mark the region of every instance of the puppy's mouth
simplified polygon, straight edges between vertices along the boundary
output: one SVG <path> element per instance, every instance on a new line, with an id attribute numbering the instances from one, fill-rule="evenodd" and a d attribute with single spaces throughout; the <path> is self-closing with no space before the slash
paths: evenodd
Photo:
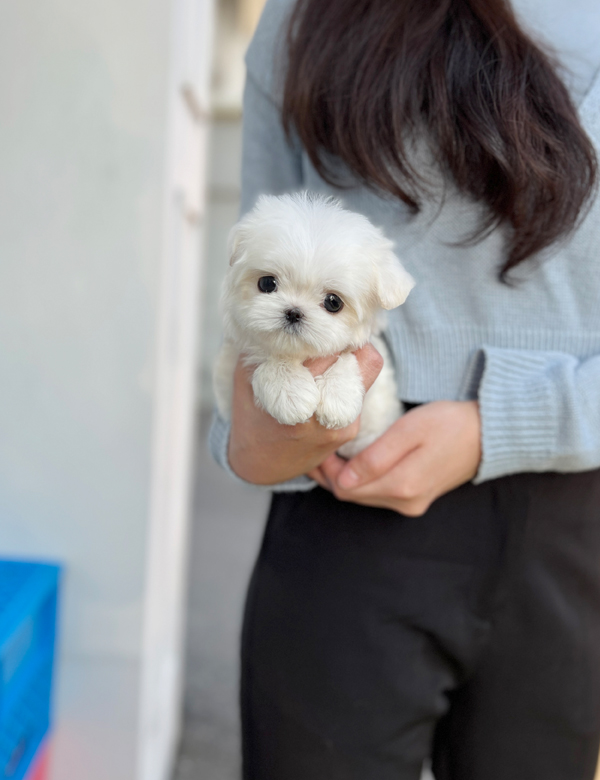
<path id="1" fill-rule="evenodd" d="M 300 332 L 303 328 L 303 323 L 297 322 L 299 323 L 291 323 L 286 321 L 283 325 L 283 330 L 288 333 L 296 333 Z"/>

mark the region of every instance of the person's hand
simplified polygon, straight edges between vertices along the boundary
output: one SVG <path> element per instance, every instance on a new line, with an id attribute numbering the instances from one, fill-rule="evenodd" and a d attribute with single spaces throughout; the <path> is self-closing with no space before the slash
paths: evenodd
<path id="1" fill-rule="evenodd" d="M 346 428 L 337 430 L 329 430 L 320 425 L 314 416 L 308 422 L 292 426 L 282 425 L 255 404 L 251 381 L 253 368 L 246 368 L 239 360 L 235 373 L 231 431 L 228 453 L 229 465 L 237 475 L 254 484 L 271 485 L 299 476 L 315 468 L 344 443 L 354 438 L 359 430 L 359 420 Z M 370 343 L 355 352 L 366 389 L 370 388 L 382 368 L 383 358 Z M 337 356 L 307 361 L 305 364 L 314 376 L 319 376 L 337 360 Z"/>
<path id="2" fill-rule="evenodd" d="M 307 474 L 341 500 L 376 507 L 388 508 L 408 516 L 419 516 L 425 513 L 435 499 L 473 478 L 477 473 L 481 457 L 481 425 L 478 402 L 474 401 L 462 402 L 440 401 L 416 407 L 401 417 L 375 442 L 348 462 L 333 453 L 323 463 Z"/>

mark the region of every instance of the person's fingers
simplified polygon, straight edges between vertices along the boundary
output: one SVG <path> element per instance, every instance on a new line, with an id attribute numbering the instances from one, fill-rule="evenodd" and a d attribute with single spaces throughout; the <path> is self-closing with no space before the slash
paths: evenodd
<path id="1" fill-rule="evenodd" d="M 354 353 L 357 359 L 366 391 L 370 388 L 381 370 L 383 363 L 383 358 L 373 345 L 368 343 Z M 242 355 L 236 366 L 234 380 L 236 391 L 236 396 L 242 400 L 245 407 L 249 407 L 250 403 L 254 404 L 254 396 L 251 382 L 255 366 L 245 366 Z M 339 354 L 309 359 L 303 363 L 314 377 L 322 375 L 327 369 L 337 361 Z M 304 425 L 316 424 L 315 418 Z"/>
<path id="2" fill-rule="evenodd" d="M 365 388 L 365 391 L 369 390 L 382 369 L 384 362 L 383 357 L 371 343 L 368 343 L 354 352 L 354 354 L 358 362 Z"/>
<path id="3" fill-rule="evenodd" d="M 327 490 L 331 491 L 331 485 L 325 476 L 321 468 L 319 467 L 307 472 L 307 476 L 315 481 L 323 488 Z"/>
<path id="4" fill-rule="evenodd" d="M 353 353 L 357 359 L 365 387 L 365 391 L 369 389 L 380 372 L 383 365 L 383 359 L 381 355 L 371 343 L 368 343 Z M 339 354 L 329 356 L 309 359 L 303 363 L 311 372 L 313 376 L 320 376 L 338 359 Z"/>
<path id="5" fill-rule="evenodd" d="M 344 490 L 354 489 L 379 479 L 389 471 L 420 444 L 420 437 L 417 430 L 411 430 L 404 422 L 404 418 L 399 418 L 379 439 L 343 465 L 336 477 L 336 482 L 339 487 Z"/>
<path id="6" fill-rule="evenodd" d="M 334 486 L 342 493 L 351 497 L 364 499 L 373 496 L 384 496 L 405 501 L 411 501 L 416 499 L 427 491 L 428 481 L 423 471 L 423 467 L 427 465 L 427 456 L 423 457 L 424 447 L 418 447 L 409 452 L 397 463 L 372 480 L 352 487 L 342 487 L 343 482 L 341 473 L 339 473 Z"/>
<path id="7" fill-rule="evenodd" d="M 338 476 L 347 462 L 335 453 L 331 455 L 321 463 L 320 468 L 322 474 L 325 478 L 333 487 L 337 482 Z"/>
<path id="8" fill-rule="evenodd" d="M 234 374 L 234 380 L 239 382 L 244 381 L 251 379 L 252 374 L 250 368 L 244 365 L 243 361 L 240 359 L 238 359 L 235 369 Z"/>
<path id="9" fill-rule="evenodd" d="M 232 418 L 238 422 L 242 419 L 245 421 L 254 420 L 254 425 L 260 420 L 262 425 L 271 428 L 279 423 L 260 406 L 256 402 L 252 385 L 252 377 L 256 366 L 252 365 L 248 366 L 244 364 L 243 357 L 238 360 L 234 373 L 234 400 L 232 412 Z"/>
<path id="10" fill-rule="evenodd" d="M 254 395 L 251 383 L 252 371 L 243 365 L 242 361 L 239 359 L 234 372 L 234 400 L 232 413 L 240 412 L 245 415 L 253 414 L 255 407 Z"/>
<path id="11" fill-rule="evenodd" d="M 306 360 L 303 365 L 309 369 L 313 377 L 321 376 L 328 368 L 336 362 L 339 356 L 337 353 L 326 357 L 311 358 Z"/>
<path id="12" fill-rule="evenodd" d="M 234 373 L 234 385 L 238 388 L 244 388 L 245 394 L 252 394 L 252 390 L 251 386 L 253 373 L 256 367 L 255 365 L 246 365 L 243 356 L 240 356 L 237 362 Z"/>

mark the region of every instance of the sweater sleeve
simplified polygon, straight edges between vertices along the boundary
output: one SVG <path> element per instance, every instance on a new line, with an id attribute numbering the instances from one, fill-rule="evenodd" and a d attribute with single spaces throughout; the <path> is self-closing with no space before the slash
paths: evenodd
<path id="1" fill-rule="evenodd" d="M 282 128 L 279 109 L 274 101 L 249 73 L 247 78 L 244 95 L 241 214 L 247 212 L 261 193 L 276 194 L 297 189 L 302 186 L 301 153 L 289 143 Z M 250 484 L 238 477 L 230 467 L 227 454 L 230 431 L 230 425 L 215 412 L 209 437 L 209 448 L 214 459 L 236 480 L 246 485 Z M 311 490 L 317 484 L 305 476 L 271 486 L 253 486 L 257 489 L 265 489 L 282 492 Z"/>
<path id="2" fill-rule="evenodd" d="M 559 352 L 519 350 L 484 346 L 479 354 L 480 374 L 478 393 L 482 422 L 482 460 L 475 483 L 514 473 L 550 471 L 565 472 L 585 471 L 600 467 L 600 354 L 581 361 L 572 355 Z"/>

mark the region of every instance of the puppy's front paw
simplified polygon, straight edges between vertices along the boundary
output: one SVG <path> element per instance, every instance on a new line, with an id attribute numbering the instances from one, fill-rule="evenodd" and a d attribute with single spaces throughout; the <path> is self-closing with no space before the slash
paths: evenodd
<path id="1" fill-rule="evenodd" d="M 352 424 L 358 417 L 360 413 L 360 405 L 351 411 L 346 408 L 341 407 L 340 404 L 327 398 L 325 401 L 320 403 L 317 409 L 316 415 L 318 420 L 321 425 L 329 429 L 342 429 Z"/>
<path id="2" fill-rule="evenodd" d="M 301 366 L 297 367 L 280 364 L 265 363 L 258 366 L 253 375 L 252 384 L 256 400 L 261 407 L 282 424 L 289 425 L 294 425 L 308 421 L 315 413 L 320 396 L 319 391 L 312 376 L 308 370 Z"/>
<path id="3" fill-rule="evenodd" d="M 360 415 L 365 391 L 356 358 L 352 354 L 340 356 L 336 363 L 332 366 L 321 376 L 314 379 L 320 391 L 320 398 L 316 413 L 318 421 L 325 427 L 332 429 L 344 428 L 353 423 Z"/>

